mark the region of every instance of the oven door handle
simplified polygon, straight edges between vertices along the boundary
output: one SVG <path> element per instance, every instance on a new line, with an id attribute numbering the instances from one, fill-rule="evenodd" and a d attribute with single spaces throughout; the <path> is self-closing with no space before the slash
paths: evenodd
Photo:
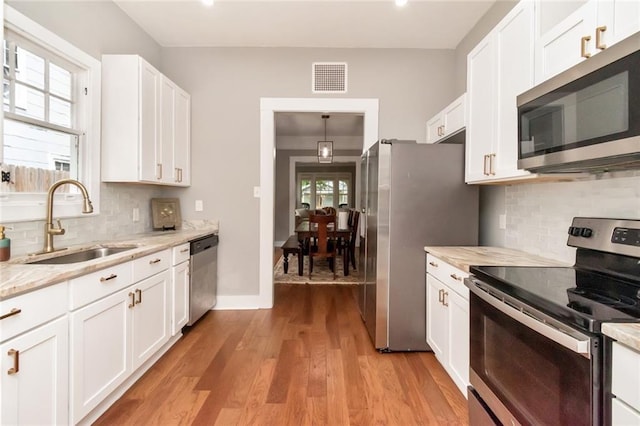
<path id="1" fill-rule="evenodd" d="M 544 323 L 539 319 L 532 315 L 520 310 L 489 294 L 480 288 L 472 280 L 469 287 L 472 292 L 486 302 L 498 310 L 533 330 L 557 343 L 586 358 L 590 359 L 591 355 L 591 341 L 589 337 L 576 331 L 562 330 Z"/>

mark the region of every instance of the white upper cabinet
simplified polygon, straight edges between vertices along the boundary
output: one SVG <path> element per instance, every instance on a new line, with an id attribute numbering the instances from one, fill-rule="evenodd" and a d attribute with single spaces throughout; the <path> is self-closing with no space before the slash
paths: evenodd
<path id="1" fill-rule="evenodd" d="M 102 180 L 106 182 L 137 182 L 179 186 L 188 186 L 190 182 L 190 96 L 143 59 L 136 55 L 103 55 L 102 62 L 102 101 Z"/>
<path id="2" fill-rule="evenodd" d="M 553 2 L 548 3 L 538 0 L 540 6 L 544 6 L 544 10 L 552 10 L 545 14 L 538 13 L 539 18 L 536 45 L 536 83 L 540 83 L 601 51 L 640 30 L 640 3 L 636 0 L 589 0 L 567 16 L 557 22 L 554 26 L 548 28 L 543 24 L 549 19 L 553 20 L 554 15 L 562 14 L 563 10 Z"/>
<path id="3" fill-rule="evenodd" d="M 469 183 L 481 183 L 528 179 L 536 176 L 517 168 L 517 113 L 516 96 L 534 86 L 534 54 L 533 50 L 534 32 L 534 4 L 530 1 L 521 1 L 510 12 L 468 55 L 467 64 L 467 106 L 468 110 L 466 135 L 465 180 Z"/>
<path id="4" fill-rule="evenodd" d="M 436 143 L 448 138 L 464 130 L 466 122 L 466 94 L 463 94 L 449 105 L 437 114 L 427 122 L 427 134 L 426 143 Z"/>

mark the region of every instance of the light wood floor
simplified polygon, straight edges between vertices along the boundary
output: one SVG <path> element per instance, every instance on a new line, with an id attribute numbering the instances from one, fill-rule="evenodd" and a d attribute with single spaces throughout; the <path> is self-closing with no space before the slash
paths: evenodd
<path id="1" fill-rule="evenodd" d="M 211 311 L 198 323 L 115 404 L 97 421 L 96 425 L 413 425 L 468 424 L 466 401 L 431 353 L 399 353 L 381 354 L 374 350 L 358 312 L 352 287 L 347 285 L 276 285 L 275 304 L 272 310 L 234 311 Z"/>

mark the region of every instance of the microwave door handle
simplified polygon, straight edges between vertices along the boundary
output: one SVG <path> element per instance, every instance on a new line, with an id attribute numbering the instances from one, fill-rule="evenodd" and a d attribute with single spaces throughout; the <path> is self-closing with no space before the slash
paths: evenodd
<path id="1" fill-rule="evenodd" d="M 474 285 L 470 285 L 470 290 L 476 295 L 496 309 L 531 329 L 578 354 L 590 359 L 590 339 L 586 336 L 582 336 L 585 340 L 579 339 L 569 335 L 566 333 L 543 323 L 539 320 L 509 305 L 479 289 Z"/>

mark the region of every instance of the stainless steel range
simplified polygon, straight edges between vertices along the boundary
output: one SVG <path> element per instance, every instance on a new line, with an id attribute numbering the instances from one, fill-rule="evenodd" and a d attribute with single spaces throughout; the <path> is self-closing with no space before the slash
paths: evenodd
<path id="1" fill-rule="evenodd" d="M 575 218 L 569 230 L 568 245 L 577 248 L 575 265 L 571 267 L 497 267 L 481 266 L 469 268 L 473 275 L 464 283 L 470 288 L 470 381 L 469 404 L 471 424 L 610 425 L 611 341 L 600 333 L 603 322 L 640 322 L 640 220 L 622 220 L 595 218 Z"/>

